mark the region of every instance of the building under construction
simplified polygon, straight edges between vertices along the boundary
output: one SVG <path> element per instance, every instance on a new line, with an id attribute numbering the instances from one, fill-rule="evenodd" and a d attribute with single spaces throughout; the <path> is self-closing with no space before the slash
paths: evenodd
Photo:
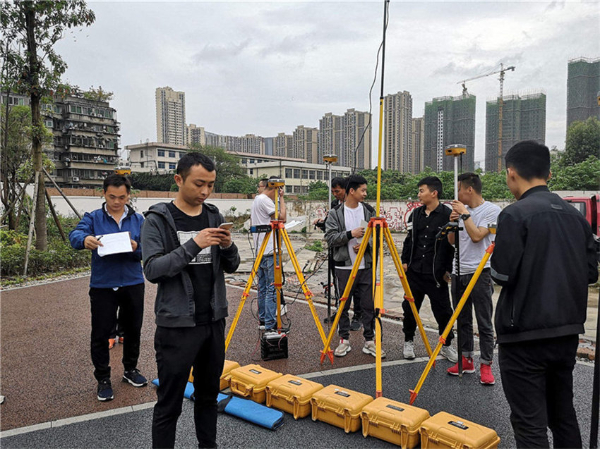
<path id="1" fill-rule="evenodd" d="M 426 102 L 424 120 L 424 166 L 429 167 L 438 172 L 445 170 L 449 171 L 453 170 L 454 164 L 453 158 L 445 156 L 444 151 L 446 146 L 457 144 L 465 145 L 467 152 L 463 158 L 462 165 L 463 171 L 474 171 L 474 163 L 475 124 L 476 104 L 476 96 L 466 92 L 463 96 L 434 98 L 431 102 Z"/>
<path id="2" fill-rule="evenodd" d="M 504 158 L 506 153 L 513 145 L 522 140 L 533 140 L 545 145 L 546 117 L 546 95 L 540 91 L 524 95 L 514 95 L 504 96 L 503 102 L 502 139 L 502 150 L 500 155 L 498 149 L 499 111 L 498 99 L 491 100 L 486 102 L 486 132 L 485 137 L 486 141 L 485 172 L 498 172 L 498 158 L 502 157 L 502 168 L 505 167 Z"/>
<path id="3" fill-rule="evenodd" d="M 584 121 L 593 116 L 600 119 L 600 106 L 597 99 L 600 94 L 600 58 L 595 59 L 591 59 L 583 58 L 572 59 L 568 63 L 567 96 L 567 130 L 574 121 Z"/>

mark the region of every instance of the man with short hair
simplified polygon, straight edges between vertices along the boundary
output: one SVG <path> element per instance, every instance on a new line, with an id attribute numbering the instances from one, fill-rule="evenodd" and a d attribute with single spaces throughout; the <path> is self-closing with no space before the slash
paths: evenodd
<path id="1" fill-rule="evenodd" d="M 276 331 L 277 323 L 277 293 L 274 281 L 273 235 L 270 235 L 264 251 L 258 271 L 258 304 L 260 327 L 264 326 L 265 332 L 272 332 Z M 278 197 L 278 219 L 286 221 L 286 207 L 282 188 L 269 185 L 268 181 L 272 179 L 279 179 L 272 175 L 267 182 L 266 186 L 262 193 L 256 196 L 251 207 L 251 220 L 252 226 L 267 225 L 275 218 L 275 202 L 276 194 Z M 253 237 L 254 241 L 254 245 L 257 252 L 260 248 L 267 233 L 254 233 Z"/>
<path id="2" fill-rule="evenodd" d="M 149 281 L 158 284 L 155 308 L 157 326 L 154 340 L 159 382 L 157 393 L 158 399 L 154 409 L 152 428 L 152 447 L 174 448 L 177 422 L 181 413 L 184 393 L 192 366 L 194 371 L 194 420 L 199 447 L 216 447 L 217 417 L 217 399 L 225 357 L 225 319 L 228 313 L 224 272 L 234 273 L 240 262 L 238 249 L 233 242 L 229 231 L 218 226 L 225 221 L 216 206 L 205 202 L 213 191 L 217 174 L 213 161 L 204 154 L 194 152 L 185 154 L 179 161 L 174 179 L 179 189 L 173 202 L 154 204 L 146 213 L 146 219 L 142 232 L 144 272 Z"/>
<path id="3" fill-rule="evenodd" d="M 257 188 L 257 194 L 261 194 L 267 186 L 268 179 L 266 178 L 262 178 L 259 182 Z"/>
<path id="4" fill-rule="evenodd" d="M 439 335 L 442 335 L 453 313 L 451 308 L 448 287 L 452 265 L 454 250 L 446 239 L 437 239 L 436 235 L 449 221 L 451 210 L 439 201 L 442 194 L 442 184 L 439 178 L 431 176 L 420 180 L 418 184 L 418 198 L 423 205 L 415 209 L 408 218 L 408 234 L 404 241 L 401 259 L 414 300 L 418 312 L 426 294 L 429 298 L 432 310 L 438 326 Z M 404 299 L 402 306 L 404 314 L 403 329 L 405 340 L 403 354 L 405 359 L 415 359 L 413 340 L 417 324 L 408 300 Z M 455 364 L 458 359 L 456 351 L 450 346 L 454 335 L 451 330 L 442 348 L 440 354 Z"/>
<path id="5" fill-rule="evenodd" d="M 458 176 L 458 199 L 452 202 L 453 209 L 449 220 L 459 223 L 463 230 L 459 232 L 459 249 L 460 275 L 457 275 L 456 259 L 452 276 L 451 289 L 454 309 L 457 306 L 480 263 L 487 249 L 494 239 L 494 235 L 489 232 L 488 225 L 496 223 L 500 207 L 484 200 L 482 196 L 482 181 L 476 173 L 464 173 Z M 488 260 L 458 318 L 459 334 L 462 353 L 462 373 L 475 373 L 475 368 L 473 359 L 474 351 L 473 322 L 473 309 L 474 307 L 478 328 L 481 354 L 480 359 L 480 382 L 485 385 L 493 385 L 495 381 L 491 368 L 493 359 L 494 331 L 492 322 L 493 306 L 492 302 L 493 288 L 490 271 L 490 264 Z M 448 374 L 458 376 L 458 363 L 447 370 Z M 447 240 L 454 245 L 455 241 L 455 232 L 450 232 Z"/>
<path id="6" fill-rule="evenodd" d="M 364 177 L 357 175 L 351 175 L 347 180 L 345 201 L 343 205 L 330 211 L 326 224 L 326 230 L 325 237 L 329 246 L 333 249 L 333 258 L 336 263 L 336 276 L 338 280 L 338 288 L 340 292 L 344 291 L 349 280 L 351 272 L 365 232 L 365 225 L 375 214 L 375 210 L 364 202 L 367 195 L 367 181 Z M 372 286 L 372 254 L 369 244 L 361 261 L 348 298 L 353 294 L 355 302 L 360 302 L 362 311 L 361 319 L 363 326 L 363 334 L 365 341 L 363 352 L 375 356 L 376 347 L 374 341 L 374 308 Z M 349 315 L 350 299 L 344 302 L 339 324 L 340 343 L 333 353 L 338 357 L 344 357 L 351 349 L 349 340 L 350 322 Z M 382 357 L 387 356 L 382 349 Z"/>
<path id="7" fill-rule="evenodd" d="M 597 258 L 590 226 L 581 214 L 569 204 L 548 190 L 547 181 L 550 176 L 550 154 L 547 147 L 534 141 L 524 141 L 516 144 L 506 154 L 506 182 L 517 202 L 506 207 L 499 215 L 497 226 L 496 245 L 491 261 L 491 276 L 502 288 L 495 315 L 495 325 L 499 347 L 499 363 L 503 389 L 511 409 L 511 422 L 518 448 L 549 447 L 547 429 L 552 430 L 554 447 L 582 448 L 581 436 L 573 403 L 573 373 L 580 334 L 584 332 L 589 284 L 598 280 Z"/>
<path id="8" fill-rule="evenodd" d="M 85 214 L 74 230 L 68 235 L 73 249 L 89 249 L 92 254 L 90 286 L 91 322 L 91 354 L 97 386 L 97 400 L 102 401 L 111 401 L 114 397 L 112 386 L 109 347 L 109 337 L 117 321 L 117 308 L 120 308 L 120 322 L 124 334 L 123 355 L 122 361 L 124 366 L 123 382 L 139 387 L 147 385 L 147 381 L 137 368 L 140 349 L 140 338 L 144 307 L 144 279 L 141 264 L 142 255 L 140 241 L 140 235 L 143 217 L 129 206 L 131 183 L 125 176 L 113 174 L 104 179 L 103 186 L 105 201 L 101 208 Z M 103 246 L 102 236 L 120 232 L 128 232 L 133 251 L 102 256 L 98 256 L 98 248 Z"/>

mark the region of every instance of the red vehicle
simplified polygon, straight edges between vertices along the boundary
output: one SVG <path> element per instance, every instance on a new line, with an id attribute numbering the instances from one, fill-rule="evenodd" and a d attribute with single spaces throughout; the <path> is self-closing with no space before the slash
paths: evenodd
<path id="1" fill-rule="evenodd" d="M 568 202 L 578 210 L 586 219 L 591 226 L 592 231 L 595 235 L 595 238 L 598 250 L 598 257 L 600 262 L 600 195 L 598 194 L 589 197 L 564 197 L 563 199 Z"/>

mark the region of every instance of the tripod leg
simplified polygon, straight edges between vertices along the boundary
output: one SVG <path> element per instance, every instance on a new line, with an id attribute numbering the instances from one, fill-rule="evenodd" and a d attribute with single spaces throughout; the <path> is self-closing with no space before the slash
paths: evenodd
<path id="1" fill-rule="evenodd" d="M 382 397 L 382 366 L 381 357 L 382 333 L 381 312 L 384 306 L 384 292 L 383 281 L 384 277 L 383 270 L 383 259 L 384 255 L 383 250 L 384 229 L 388 229 L 378 224 L 376 228 L 377 231 L 375 235 L 374 241 L 377 241 L 377 245 L 373 245 L 373 274 L 375 290 L 374 299 L 375 315 L 376 359 L 376 398 Z M 379 253 L 379 279 L 375 282 L 377 267 L 377 259 L 374 254 Z"/>
<path id="2" fill-rule="evenodd" d="M 407 280 L 406 275 L 402 266 L 400 257 L 398 253 L 392 237 L 389 228 L 385 228 L 384 231 L 387 243 L 398 274 L 405 293 L 405 299 L 408 301 L 419 330 L 422 340 L 424 343 L 428 354 L 431 359 L 432 356 L 432 352 L 426 333 L 415 304 L 413 295 Z"/>
<path id="3" fill-rule="evenodd" d="M 327 355 L 329 358 L 333 364 L 333 356 L 330 347 L 331 341 L 339 323 L 340 317 L 351 290 L 359 267 L 367 247 L 369 239 L 372 233 L 372 228 L 368 227 L 364 235 L 348 281 L 339 302 L 339 306 L 333 323 L 321 354 L 321 365 Z"/>
<path id="4" fill-rule="evenodd" d="M 439 341 L 431 357 L 414 390 L 410 390 L 410 404 L 413 404 L 431 368 L 435 359 L 438 355 L 446 339 L 472 291 L 493 251 L 495 245 L 493 242 L 486 250 L 486 251 L 467 287 L 460 300 L 442 335 L 440 336 Z"/>
<path id="5" fill-rule="evenodd" d="M 242 294 L 242 297 L 231 326 L 228 333 L 225 344 L 225 353 L 227 350 L 238 322 L 243 308 L 246 300 L 255 278 L 259 267 L 262 260 L 267 243 L 269 238 L 272 231 L 269 231 L 263 240 L 252 269 L 244 290 Z"/>

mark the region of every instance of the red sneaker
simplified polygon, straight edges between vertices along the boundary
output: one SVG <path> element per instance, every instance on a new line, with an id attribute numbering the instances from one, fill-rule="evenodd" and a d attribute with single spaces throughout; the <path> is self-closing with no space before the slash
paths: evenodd
<path id="1" fill-rule="evenodd" d="M 108 342 L 109 346 L 109 349 L 112 349 L 115 345 L 115 341 L 117 341 L 113 338 L 109 338 Z"/>
<path id="2" fill-rule="evenodd" d="M 466 373 L 474 373 L 475 371 L 473 359 L 462 356 L 462 365 L 463 371 L 462 369 L 463 374 Z M 447 373 L 451 375 L 458 376 L 458 363 L 455 364 L 455 365 L 448 369 L 447 368 Z"/>
<path id="3" fill-rule="evenodd" d="M 480 380 L 481 384 L 488 385 L 494 385 L 495 383 L 495 379 L 492 373 L 491 366 L 492 365 L 481 364 L 480 367 Z"/>
<path id="4" fill-rule="evenodd" d="M 123 344 L 124 342 L 124 338 L 123 336 L 119 336 L 118 335 L 117 340 L 119 344 Z"/>

